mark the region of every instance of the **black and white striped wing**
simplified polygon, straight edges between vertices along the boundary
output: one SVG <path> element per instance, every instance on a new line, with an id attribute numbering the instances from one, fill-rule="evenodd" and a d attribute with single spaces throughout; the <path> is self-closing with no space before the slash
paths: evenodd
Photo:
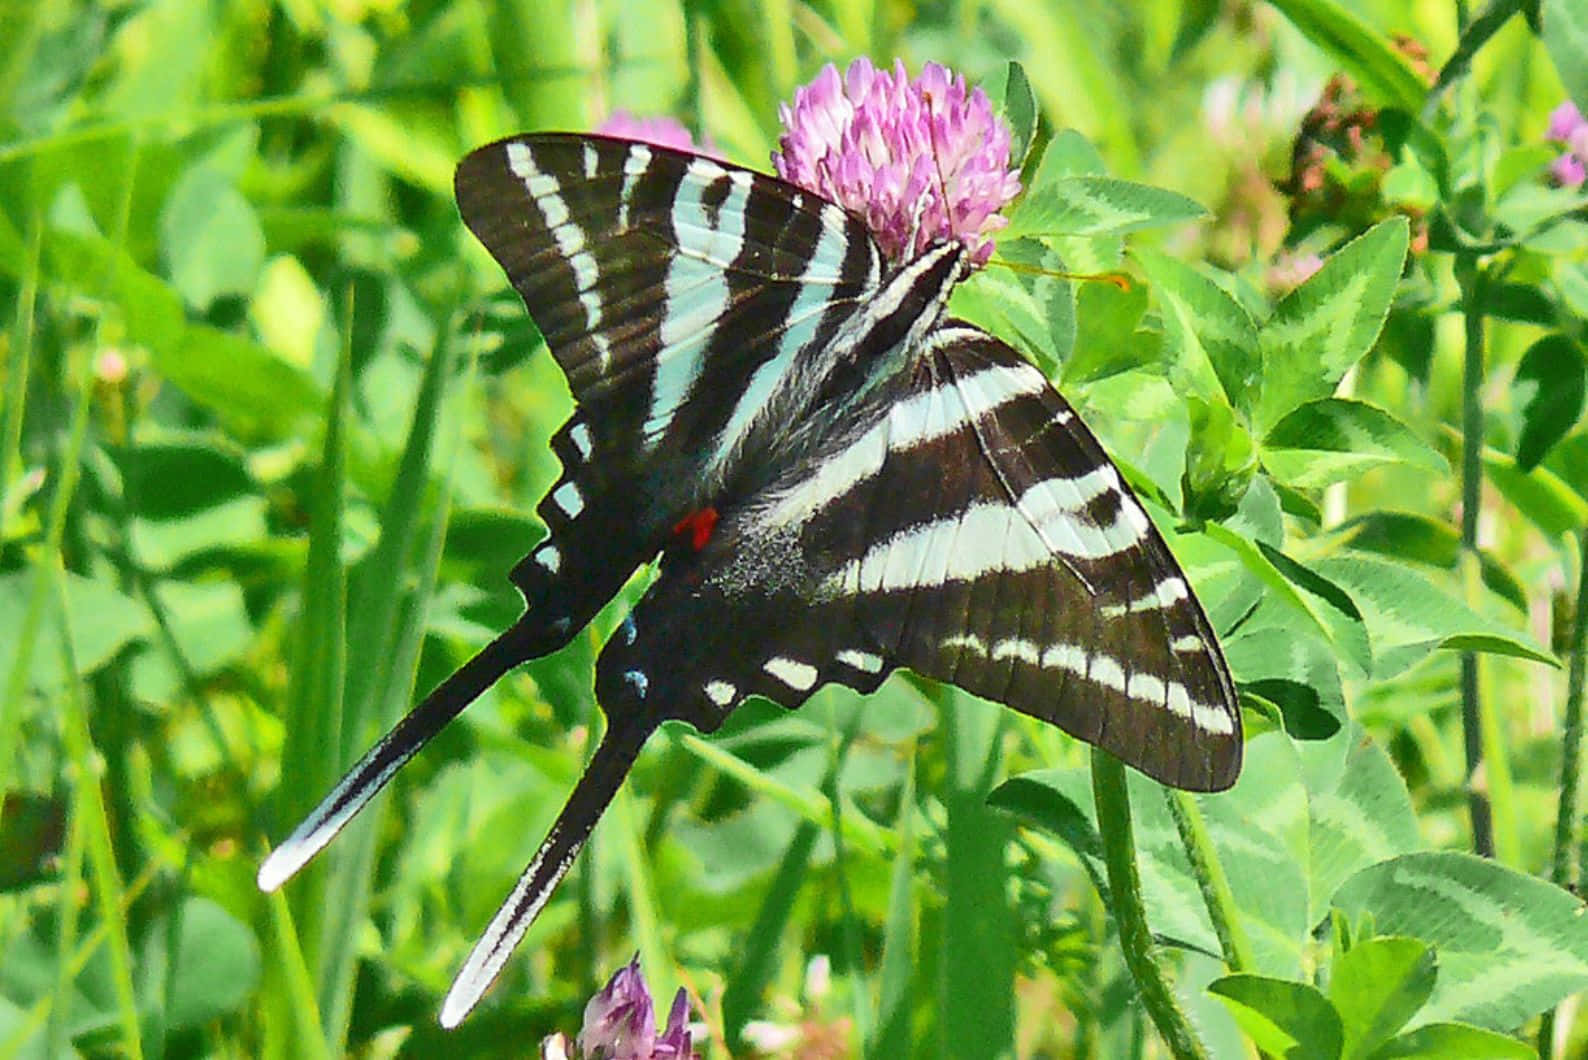
<path id="1" fill-rule="evenodd" d="M 1213 630 L 1169 548 L 1094 437 L 1043 375 L 1005 344 L 972 327 L 949 324 L 936 332 L 928 355 L 935 397 L 920 434 L 932 437 L 925 445 L 894 445 L 879 483 L 897 503 L 930 514 L 896 521 L 834 577 L 832 587 L 861 601 L 862 624 L 892 648 L 897 663 L 1036 716 L 1112 753 L 1161 782 L 1189 790 L 1221 790 L 1235 783 L 1243 746 L 1236 692 Z"/>
<path id="2" fill-rule="evenodd" d="M 552 442 L 565 471 L 537 509 L 552 533 L 513 574 L 534 609 L 565 611 L 567 633 L 577 630 L 662 543 L 658 535 L 699 502 L 715 472 L 751 439 L 770 395 L 801 353 L 824 347 L 882 275 L 882 259 L 863 225 L 832 204 L 781 181 L 715 160 L 640 143 L 568 133 L 518 136 L 477 149 L 460 163 L 454 185 L 464 221 L 506 271 L 567 378 L 578 408 Z"/>
<path id="3" fill-rule="evenodd" d="M 726 508 L 704 548 L 674 547 L 660 577 L 604 651 L 597 674 L 601 702 L 648 700 L 709 731 L 752 692 L 794 708 L 828 680 L 870 692 L 894 667 L 905 666 L 1034 715 L 1105 748 L 1160 781 L 1197 791 L 1228 788 L 1238 772 L 1242 744 L 1235 692 L 1210 626 L 1167 547 L 1096 441 L 1043 376 L 1007 346 L 970 326 L 946 325 L 935 332 L 917 362 L 853 415 L 853 427 L 746 500 Z"/>

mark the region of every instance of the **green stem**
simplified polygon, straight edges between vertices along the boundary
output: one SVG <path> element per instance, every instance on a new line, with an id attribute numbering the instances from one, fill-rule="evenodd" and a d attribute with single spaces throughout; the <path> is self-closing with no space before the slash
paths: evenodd
<path id="1" fill-rule="evenodd" d="M 865 965 L 860 920 L 856 912 L 847 868 L 850 864 L 843 841 L 843 822 L 840 783 L 843 766 L 857 736 L 864 712 L 853 710 L 849 723 L 841 733 L 832 727 L 831 704 L 829 700 L 829 769 L 821 787 L 829 800 L 832 812 L 831 834 L 834 845 L 835 867 L 843 919 L 842 942 L 849 974 L 856 986 L 852 993 L 853 1041 L 863 1043 L 870 1040 L 872 1033 L 872 1017 L 869 1004 L 871 989 L 864 976 Z"/>
<path id="2" fill-rule="evenodd" d="M 1102 838 L 1109 881 L 1111 904 L 1125 961 L 1140 992 L 1142 1003 L 1171 1053 L 1178 1060 L 1206 1057 L 1206 1052 L 1178 1004 L 1167 981 L 1146 918 L 1134 848 L 1132 822 L 1124 764 L 1104 750 L 1092 748 L 1091 763 L 1098 828 Z"/>
<path id="3" fill-rule="evenodd" d="M 1521 0 L 1492 0 L 1486 9 L 1470 22 L 1465 20 L 1456 49 L 1441 69 L 1435 83 L 1426 97 L 1421 116 L 1424 121 L 1431 119 L 1441 99 L 1450 87 L 1468 72 L 1473 57 L 1522 7 Z"/>
<path id="4" fill-rule="evenodd" d="M 1232 972 L 1248 971 L 1255 968 L 1249 939 L 1240 920 L 1232 890 L 1208 831 L 1199 805 L 1190 793 L 1164 788 L 1166 801 L 1179 833 L 1194 877 L 1199 887 L 1228 969 Z"/>
<path id="5" fill-rule="evenodd" d="M 59 889 L 57 919 L 57 961 L 55 995 L 48 1016 L 45 1055 L 67 1056 L 70 1045 L 68 1030 L 75 973 L 71 956 L 78 947 L 79 895 L 82 889 L 85 856 L 84 847 L 84 822 L 78 814 L 74 813 L 68 817 L 65 848 L 63 852 L 61 879 L 65 882 Z M 0 1042 L 0 1049 L 10 1043 Z"/>
<path id="6" fill-rule="evenodd" d="M 1462 283 L 1465 338 L 1463 379 L 1462 476 L 1461 488 L 1462 506 L 1461 543 L 1467 559 L 1476 559 L 1478 518 L 1481 504 L 1483 427 L 1481 394 L 1484 366 L 1484 308 L 1485 272 L 1470 258 L 1457 261 L 1457 274 Z M 1493 825 L 1488 795 L 1473 785 L 1483 763 L 1483 731 L 1477 655 L 1466 651 L 1460 656 L 1460 685 L 1468 797 L 1475 853 L 1492 858 L 1494 851 Z"/>
<path id="7" fill-rule="evenodd" d="M 1570 887 L 1574 881 L 1572 855 L 1578 844 L 1578 797 L 1582 767 L 1583 703 L 1588 665 L 1588 530 L 1583 530 L 1579 539 L 1579 582 L 1570 637 L 1568 683 L 1563 722 L 1562 756 L 1559 786 L 1560 790 L 1550 879 L 1561 887 Z M 1581 867 L 1577 866 L 1577 877 L 1581 877 Z"/>
<path id="8" fill-rule="evenodd" d="M 1578 553 L 1579 582 L 1568 649 L 1569 663 L 1567 692 L 1564 710 L 1559 795 L 1550 878 L 1557 885 L 1569 889 L 1582 873 L 1581 866 L 1574 865 L 1572 856 L 1578 845 L 1579 810 L 1578 805 L 1582 766 L 1583 699 L 1588 661 L 1588 529 L 1580 533 Z M 1556 1014 L 1552 1008 L 1543 1014 L 1537 1038 L 1537 1050 L 1541 1060 L 1548 1060 L 1553 1054 Z"/>

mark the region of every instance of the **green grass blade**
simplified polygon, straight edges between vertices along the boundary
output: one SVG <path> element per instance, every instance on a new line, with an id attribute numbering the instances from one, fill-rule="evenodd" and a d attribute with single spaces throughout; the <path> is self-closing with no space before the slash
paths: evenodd
<path id="1" fill-rule="evenodd" d="M 833 820 L 829 800 L 820 793 L 792 787 L 747 763 L 727 750 L 693 733 L 679 732 L 672 737 L 702 761 L 744 784 L 759 797 L 770 798 L 791 809 L 807 821 L 822 826 Z M 858 853 L 873 856 L 890 852 L 896 848 L 896 838 L 886 830 L 879 828 L 858 812 L 845 813 L 841 827 L 846 842 L 855 845 Z"/>
<path id="2" fill-rule="evenodd" d="M 915 756 L 912 749 L 901 795 L 900 811 L 895 827 L 899 845 L 894 861 L 882 946 L 878 1019 L 871 1041 L 867 1044 L 866 1055 L 874 1060 L 912 1055 L 911 1023 L 917 940 L 917 912 L 914 889 L 916 844 L 915 826 Z"/>
<path id="3" fill-rule="evenodd" d="M 777 952 L 793 915 L 821 829 L 818 822 L 809 818 L 801 821 L 779 862 L 779 868 L 764 896 L 753 926 L 747 935 L 741 956 L 727 980 L 722 1011 L 730 1049 L 737 1053 L 747 1048 L 741 1036 L 746 1023 L 753 1017 L 776 970 Z M 838 739 L 821 786 L 831 807 L 839 796 L 835 785 L 857 734 L 862 712 L 853 712 L 850 724 Z M 843 815 L 835 810 L 830 817 L 836 848 L 837 871 L 843 872 Z M 845 895 L 846 918 L 853 921 Z"/>
<path id="4" fill-rule="evenodd" d="M 300 933 L 294 924 L 290 905 L 283 890 L 264 895 L 267 921 L 271 939 L 270 951 L 275 974 L 283 980 L 283 992 L 273 998 L 273 1013 L 284 1018 L 268 1028 L 267 1041 L 271 1035 L 290 1043 L 269 1051 L 276 1055 L 302 1056 L 308 1060 L 322 1060 L 331 1056 L 324 1039 L 314 983 L 304 952 L 299 944 Z"/>
<path id="5" fill-rule="evenodd" d="M 3 697 L 0 701 L 0 796 L 13 790 L 18 732 L 27 681 L 51 586 L 44 570 L 59 559 L 68 513 L 78 483 L 91 406 L 92 374 L 85 365 L 79 365 L 78 377 L 81 381 L 73 408 L 67 443 L 57 467 L 55 488 L 48 511 L 44 541 L 30 586 L 23 622 L 16 641 Z M 21 398 L 15 407 L 15 424 L 7 422 L 6 431 L 21 431 Z M 17 345 L 25 359 L 29 356 L 32 328 Z M 31 273 L 36 284 L 38 262 L 35 256 Z M 0 460 L 10 461 L 10 444 Z M 31 308 L 26 313 L 31 324 Z M 18 373 L 25 380 L 25 370 Z"/>
<path id="6" fill-rule="evenodd" d="M 651 869 L 651 861 L 644 844 L 645 826 L 629 784 L 624 784 L 613 801 L 611 821 L 606 830 L 607 837 L 614 838 L 618 858 L 623 866 L 624 890 L 627 896 L 630 918 L 631 944 L 639 951 L 641 962 L 659 1009 L 665 1012 L 678 985 L 673 959 L 663 937 L 663 921 Z"/>
<path id="7" fill-rule="evenodd" d="M 727 978 L 722 1003 L 723 1020 L 730 1051 L 737 1054 L 748 1049 L 742 1037 L 745 1024 L 754 1016 L 774 973 L 779 945 L 808 872 L 810 857 L 821 831 L 816 824 L 808 820 L 801 822 L 779 861 L 778 870 L 766 892 L 755 920 L 745 937 L 740 957 Z"/>
<path id="8" fill-rule="evenodd" d="M 70 953 L 76 948 L 79 904 L 78 897 L 86 888 L 83 876 L 85 857 L 83 819 L 74 813 L 68 820 L 66 841 L 61 864 L 62 883 L 58 898 L 57 957 L 58 963 L 55 992 L 49 1011 L 46 1035 L 46 1056 L 68 1056 L 69 1040 L 67 1032 L 75 973 Z M 5 1050 L 6 1043 L 0 1041 L 0 1053 L 9 1055 Z"/>
<path id="9" fill-rule="evenodd" d="M 139 1018 L 132 976 L 133 960 L 126 930 L 124 893 L 115 857 L 97 757 L 94 750 L 72 645 L 68 603 L 59 566 L 51 563 L 48 576 L 56 593 L 64 680 L 62 740 L 73 774 L 73 815 L 83 831 L 93 895 L 100 916 L 109 933 L 111 977 L 123 1052 L 136 1060 L 143 1057 Z"/>
<path id="10" fill-rule="evenodd" d="M 6 369 L 4 400 L 0 404 L 0 501 L 8 496 L 12 472 L 21 468 L 20 448 L 32 354 L 42 245 L 41 226 L 35 219 L 30 234 L 26 269 L 21 279 Z"/>
<path id="11" fill-rule="evenodd" d="M 400 715 L 412 693 L 425 629 L 425 608 L 435 583 L 450 508 L 448 489 L 431 490 L 435 442 L 445 407 L 446 384 L 452 373 L 457 347 L 456 334 L 449 328 L 441 337 L 426 367 L 398 470 L 382 514 L 380 539 L 356 575 L 348 624 L 350 657 L 345 677 L 343 761 L 351 761 Z M 322 966 L 326 1026 L 335 1029 L 333 1051 L 342 1051 L 351 1010 L 357 959 L 357 934 L 368 907 L 385 799 L 380 799 L 349 826 L 333 856 Z M 414 567 L 414 545 L 425 511 L 432 515 L 424 552 Z M 461 440 L 462 415 L 455 417 L 445 464 L 450 471 Z M 471 393 L 467 379 L 458 394 Z"/>
<path id="12" fill-rule="evenodd" d="M 346 577 L 342 561 L 346 491 L 347 427 L 352 358 L 344 345 L 330 401 L 320 467 L 316 476 L 312 503 L 309 547 L 302 589 L 295 659 L 290 677 L 278 804 L 278 827 L 288 827 L 305 816 L 340 775 L 343 763 L 340 752 L 344 705 Z M 334 921 L 327 904 L 328 880 L 323 869 L 311 867 L 296 886 L 295 915 L 303 949 L 319 972 L 321 993 L 317 1007 L 323 1018 L 343 1009 L 336 996 L 340 985 L 322 960 L 352 942 L 326 936 L 324 927 Z M 327 1043 L 339 1041 L 344 1030 L 327 1022 L 323 1030 Z M 337 930 L 350 933 L 353 927 L 338 923 Z"/>
<path id="13" fill-rule="evenodd" d="M 947 744 L 948 773 L 943 797 L 947 813 L 946 848 L 946 905 L 943 926 L 938 1034 L 947 1056 L 1001 1056 L 1012 1052 L 1014 1045 L 1015 926 L 1008 896 L 1007 848 L 1012 828 L 1008 818 L 985 805 L 1001 761 L 1000 734 L 1005 716 L 998 708 L 972 702 L 955 690 L 941 686 L 936 694 Z"/>
<path id="14" fill-rule="evenodd" d="M 457 342 L 450 328 L 441 338 L 425 367 L 409 431 L 390 492 L 381 514 L 379 541 L 355 574 L 351 588 L 348 643 L 351 652 L 345 686 L 345 728 L 341 750 L 344 761 L 350 761 L 395 719 L 403 704 L 392 688 L 401 672 L 387 665 L 398 641 L 406 629 L 398 629 L 398 612 L 407 592 L 408 565 L 421 515 L 427 509 L 426 494 L 431 475 L 435 435 L 441 418 L 446 383 L 452 373 Z"/>

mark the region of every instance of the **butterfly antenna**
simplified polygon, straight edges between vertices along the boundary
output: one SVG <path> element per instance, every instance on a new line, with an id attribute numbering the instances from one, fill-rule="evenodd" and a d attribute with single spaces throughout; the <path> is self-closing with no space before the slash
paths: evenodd
<path id="1" fill-rule="evenodd" d="M 293 876 L 340 832 L 414 755 L 467 706 L 508 671 L 537 654 L 528 634 L 530 629 L 527 616 L 496 638 L 432 691 L 368 751 L 288 837 L 270 853 L 256 874 L 261 891 L 273 892 Z"/>
<path id="2" fill-rule="evenodd" d="M 1083 282 L 1094 282 L 1107 283 L 1127 293 L 1134 286 L 1134 282 L 1128 274 L 1118 271 L 1112 271 L 1100 273 L 1076 273 L 1012 260 L 994 255 L 987 263 L 990 266 L 997 266 L 1019 274 L 1032 275 Z"/>
<path id="3" fill-rule="evenodd" d="M 459 1024 L 473 1009 L 495 979 L 566 873 L 624 780 L 656 722 L 649 717 L 629 715 L 612 721 L 571 795 L 535 855 L 469 955 L 444 1000 L 440 1016 L 441 1026 L 451 1029 Z"/>
<path id="4" fill-rule="evenodd" d="M 941 162 L 937 147 L 936 128 L 935 123 L 929 123 L 932 159 L 935 175 L 937 179 L 939 199 L 943 209 L 945 222 L 950 236 L 958 238 L 960 234 L 955 231 L 955 223 L 952 211 L 952 205 L 947 192 L 946 181 L 941 168 Z M 927 92 L 926 99 L 929 109 L 935 101 L 931 94 Z"/>

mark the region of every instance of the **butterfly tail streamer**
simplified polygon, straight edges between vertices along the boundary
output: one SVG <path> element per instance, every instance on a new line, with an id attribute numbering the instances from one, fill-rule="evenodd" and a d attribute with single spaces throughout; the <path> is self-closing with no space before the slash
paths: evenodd
<path id="1" fill-rule="evenodd" d="M 297 873 L 337 835 L 389 782 L 392 776 L 476 698 L 514 667 L 543 653 L 533 641 L 533 628 L 526 617 L 488 644 L 419 703 L 358 761 L 285 841 L 278 845 L 260 866 L 256 880 L 262 892 L 273 892 Z"/>
<path id="2" fill-rule="evenodd" d="M 611 721 L 591 760 L 540 847 L 464 963 L 444 1000 L 439 1021 L 444 1028 L 454 1028 L 468 1015 L 500 973 L 512 953 L 560 883 L 623 782 L 639 752 L 657 723 L 650 717 L 629 715 Z"/>

